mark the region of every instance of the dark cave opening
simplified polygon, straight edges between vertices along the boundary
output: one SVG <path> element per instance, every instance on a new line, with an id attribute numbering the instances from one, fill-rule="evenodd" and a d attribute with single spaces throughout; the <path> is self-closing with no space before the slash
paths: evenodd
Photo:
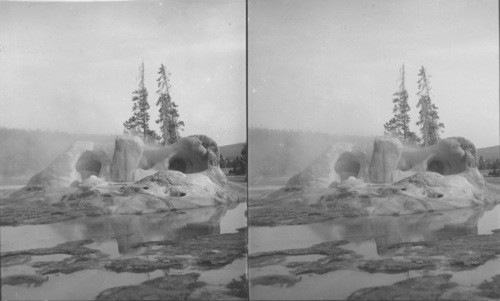
<path id="1" fill-rule="evenodd" d="M 353 154 L 349 153 L 343 153 L 339 158 L 336 163 L 334 168 L 335 170 L 339 175 L 341 179 L 341 181 L 345 180 L 352 176 L 357 177 L 360 171 L 361 165 L 359 162 L 358 158 L 356 158 Z"/>
<path id="2" fill-rule="evenodd" d="M 186 162 L 181 158 L 175 157 L 169 161 L 169 170 L 174 170 L 179 171 L 185 173 L 187 168 Z"/>
<path id="3" fill-rule="evenodd" d="M 441 174 L 441 175 L 445 175 L 445 166 L 443 162 L 438 160 L 434 160 L 430 162 L 429 162 L 427 167 L 427 171 L 435 172 Z"/>
<path id="4" fill-rule="evenodd" d="M 77 162 L 75 168 L 80 174 L 83 181 L 93 175 L 98 177 L 101 170 L 102 164 L 98 156 L 94 153 L 90 151 L 85 151 L 81 156 Z"/>

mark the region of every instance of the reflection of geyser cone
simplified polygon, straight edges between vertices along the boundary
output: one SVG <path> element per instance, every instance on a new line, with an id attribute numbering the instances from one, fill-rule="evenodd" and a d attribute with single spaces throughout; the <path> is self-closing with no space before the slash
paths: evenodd
<path id="1" fill-rule="evenodd" d="M 189 224 L 177 231 L 178 238 L 192 238 L 196 237 L 216 234 L 220 234 L 220 224 Z"/>
<path id="2" fill-rule="evenodd" d="M 421 241 L 429 241 L 447 239 L 454 237 L 477 234 L 477 226 L 479 218 L 483 215 L 484 210 L 481 206 L 474 208 L 468 208 L 456 210 L 444 211 L 440 214 L 430 214 L 412 215 L 404 216 L 382 220 L 380 219 L 373 219 L 371 226 L 375 239 L 378 255 L 389 255 L 392 249 L 387 249 L 388 246 L 401 243 Z"/>
<path id="3" fill-rule="evenodd" d="M 478 234 L 477 225 L 484 212 L 484 208 L 479 207 L 443 211 L 439 214 L 435 213 L 399 216 L 400 217 L 388 216 L 362 217 L 351 219 L 342 219 L 306 225 L 316 235 L 323 241 L 328 241 L 345 239 L 352 242 L 356 242 L 365 241 L 371 238 L 375 240 L 378 255 L 384 255 L 390 251 L 386 250 L 388 246 L 402 243 L 420 241 L 429 241 L 467 235 Z"/>
<path id="4" fill-rule="evenodd" d="M 206 222 L 200 223 L 189 223 L 185 226 L 176 231 L 177 238 L 190 238 L 208 235 L 220 234 L 220 221 L 222 217 L 226 214 L 227 210 L 225 207 L 222 207 L 217 209 L 217 210 Z"/>
<path id="5" fill-rule="evenodd" d="M 143 232 L 139 219 L 135 216 L 119 216 L 118 218 L 114 218 L 111 220 L 113 232 L 117 242 L 118 246 L 118 250 L 121 255 L 127 247 L 133 244 L 143 242 L 145 239 L 145 237 L 142 232 Z"/>
<path id="6" fill-rule="evenodd" d="M 226 213 L 226 208 L 218 208 L 208 207 L 197 209 L 187 210 L 180 214 L 171 214 L 159 216 L 129 216 L 136 219 L 132 221 L 122 222 L 115 222 L 113 219 L 113 227 L 118 245 L 119 253 L 127 252 L 127 248 L 132 244 L 150 241 L 175 240 L 184 237 L 195 237 L 220 233 L 220 219 Z"/>
<path id="7" fill-rule="evenodd" d="M 470 213 L 460 210 L 454 215 L 460 214 L 469 215 L 469 217 L 463 216 L 466 220 L 465 222 L 461 222 L 461 219 L 451 220 L 450 223 L 446 223 L 443 227 L 432 232 L 426 233 L 424 235 L 425 240 L 447 239 L 451 237 L 456 237 L 470 235 L 478 235 L 478 222 L 480 218 L 484 215 L 484 208 L 472 208 L 473 212 L 471 216 Z"/>

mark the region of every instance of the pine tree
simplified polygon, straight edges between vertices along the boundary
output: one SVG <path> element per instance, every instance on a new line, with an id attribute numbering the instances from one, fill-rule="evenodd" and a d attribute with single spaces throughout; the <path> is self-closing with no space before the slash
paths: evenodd
<path id="1" fill-rule="evenodd" d="M 408 95 L 407 91 L 405 87 L 405 68 L 403 64 L 400 70 L 400 85 L 399 89 L 394 95 L 393 101 L 394 105 L 393 109 L 394 117 L 385 124 L 384 127 L 386 132 L 398 138 L 403 141 L 417 142 L 420 140 L 414 132 L 409 129 L 410 119 L 409 113 L 410 109 L 408 102 Z"/>
<path id="2" fill-rule="evenodd" d="M 437 106 L 432 103 L 431 98 L 429 92 L 431 88 L 429 79 L 430 77 L 426 72 L 425 68 L 422 66 L 418 74 L 420 77 L 418 81 L 418 87 L 419 91 L 417 94 L 420 98 L 417 104 L 417 107 L 420 107 L 419 116 L 419 120 L 417 123 L 421 130 L 423 139 L 423 145 L 426 147 L 434 144 L 438 142 L 440 138 L 440 133 L 444 127 L 444 124 L 439 122 L 439 117 L 437 111 L 438 110 Z"/>
<path id="3" fill-rule="evenodd" d="M 478 169 L 481 170 L 485 169 L 486 165 L 486 161 L 484 160 L 483 156 L 480 156 L 478 162 Z"/>
<path id="4" fill-rule="evenodd" d="M 142 137 L 143 141 L 153 140 L 158 136 L 154 131 L 149 128 L 149 122 L 150 116 L 148 112 L 150 106 L 147 100 L 148 96 L 148 93 L 144 83 L 144 62 L 142 62 L 139 71 L 139 88 L 133 92 L 133 98 L 132 96 L 133 106 L 133 116 L 129 118 L 126 122 L 124 122 L 125 131 Z"/>
<path id="5" fill-rule="evenodd" d="M 158 72 L 159 76 L 157 80 L 158 84 L 158 91 L 159 97 L 156 105 L 160 107 L 159 112 L 159 117 L 156 123 L 160 125 L 162 135 L 162 144 L 171 144 L 177 142 L 180 138 L 180 131 L 184 125 L 184 122 L 178 120 L 179 116 L 177 108 L 178 107 L 171 99 L 170 90 L 171 86 L 169 78 L 170 74 L 166 71 L 165 67 L 162 63 Z"/>
<path id="6" fill-rule="evenodd" d="M 238 158 L 241 164 L 241 172 L 242 174 L 246 173 L 247 168 L 248 156 L 248 150 L 246 142 L 243 146 L 243 149 L 242 149 L 239 157 Z"/>

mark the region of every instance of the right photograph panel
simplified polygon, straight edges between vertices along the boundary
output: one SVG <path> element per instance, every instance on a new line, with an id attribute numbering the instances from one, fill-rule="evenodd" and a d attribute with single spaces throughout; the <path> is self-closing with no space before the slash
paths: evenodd
<path id="1" fill-rule="evenodd" d="M 395 1 L 374 0 L 352 1 L 253 1 L 248 1 L 248 160 L 249 288 L 251 300 L 381 300 L 474 299 L 497 298 L 500 275 L 500 197 L 499 94 L 499 9 L 497 0 Z"/>

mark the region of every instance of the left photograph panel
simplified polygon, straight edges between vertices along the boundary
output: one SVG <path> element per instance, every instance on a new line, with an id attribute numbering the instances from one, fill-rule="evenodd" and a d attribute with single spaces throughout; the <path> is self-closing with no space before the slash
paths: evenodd
<path id="1" fill-rule="evenodd" d="M 247 218 L 246 55 L 246 1 L 164 1 L 126 2 L 0 2 L 0 184 L 1 300 L 179 300 L 248 299 L 247 270 Z"/>

